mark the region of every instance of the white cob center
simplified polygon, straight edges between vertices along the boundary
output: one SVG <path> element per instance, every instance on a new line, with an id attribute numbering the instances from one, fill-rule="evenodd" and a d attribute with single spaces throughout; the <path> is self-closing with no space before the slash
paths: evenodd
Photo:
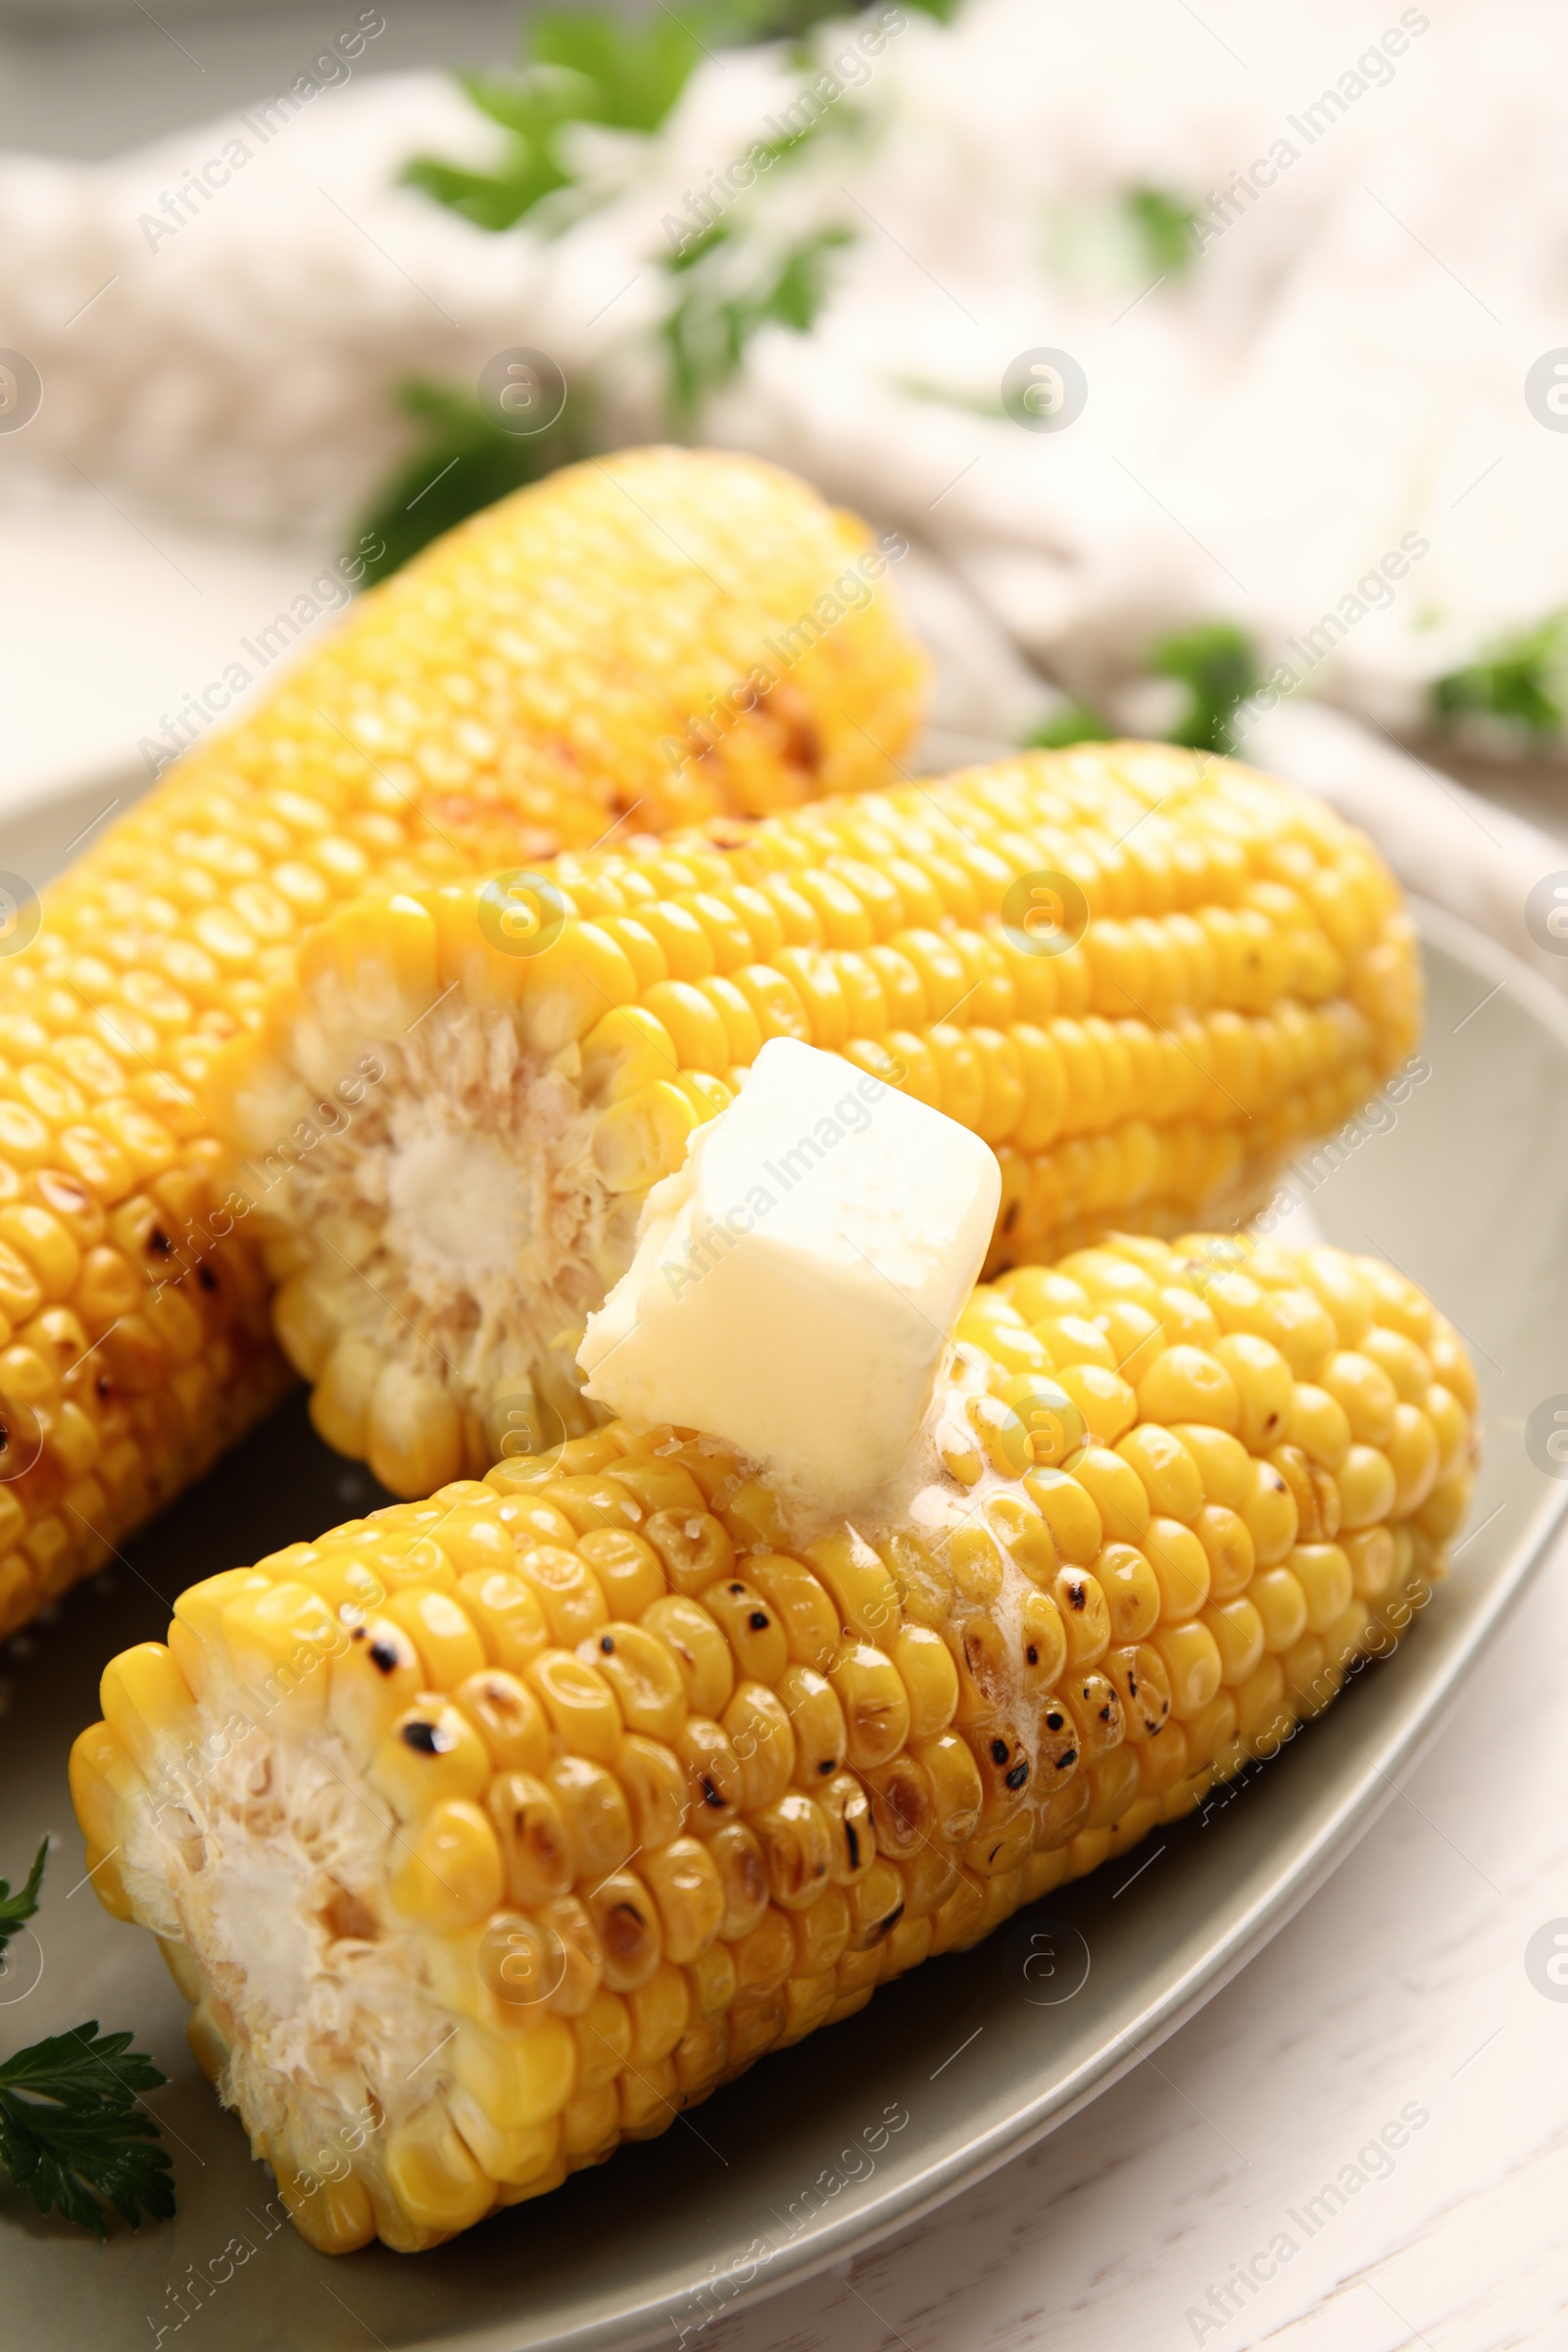
<path id="1" fill-rule="evenodd" d="M 534 1222 L 523 1170 L 493 1135 L 440 1123 L 390 1148 L 386 1177 L 388 1245 L 407 1260 L 416 1279 L 471 1290 L 488 1277 L 515 1273 L 533 1235 Z M 416 1101 L 405 1107 L 425 1118 L 438 1107 Z"/>
<path id="2" fill-rule="evenodd" d="M 439 2062 L 414 2076 L 415 2058 L 439 2046 L 452 2024 L 418 1983 L 416 1941 L 382 1926 L 383 1888 L 400 1856 L 392 1813 L 367 1785 L 345 1742 L 330 1730 L 244 1724 L 255 1698 L 235 1688 L 198 1702 L 198 1744 L 182 1753 L 167 1749 L 163 1785 L 153 1780 L 153 1804 L 132 1816 L 123 1864 L 138 1914 L 167 1940 L 185 1944 L 217 2001 L 228 2047 L 220 2095 L 279 2156 L 304 2166 L 368 2113 L 392 2127 L 445 2095 L 451 2079 Z"/>
<path id="3" fill-rule="evenodd" d="M 576 1080 L 576 1048 L 547 1060 L 524 1044 L 510 1013 L 480 1010 L 456 999 L 374 1052 L 386 1071 L 347 1121 L 293 1157 L 285 1177 L 284 1221 L 309 1252 L 313 1296 L 339 1331 L 363 1335 L 380 1363 L 400 1361 L 469 1410 L 500 1397 L 525 1404 L 537 1387 L 572 1427 L 592 1418 L 577 1404 L 570 1354 L 585 1318 L 631 1257 L 637 1204 L 609 1194 L 594 1162 L 591 1145 L 598 1113 L 585 1106 Z M 342 1039 L 333 1048 L 334 1067 L 353 1058 Z M 320 1364 L 300 1364 L 313 1379 Z"/>

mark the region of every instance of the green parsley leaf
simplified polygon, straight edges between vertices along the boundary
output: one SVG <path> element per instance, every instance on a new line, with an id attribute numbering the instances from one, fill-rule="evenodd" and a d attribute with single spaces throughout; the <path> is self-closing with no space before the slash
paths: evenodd
<path id="1" fill-rule="evenodd" d="M 392 572 L 432 540 L 486 506 L 587 453 L 583 398 L 571 392 L 557 423 L 534 435 L 509 435 L 485 416 L 472 392 L 415 377 L 398 387 L 398 404 L 425 429 L 382 489 L 359 527 L 382 540 L 384 552 L 365 568 L 366 585 Z"/>
<path id="2" fill-rule="evenodd" d="M 1437 680 L 1432 690 L 1432 710 L 1439 723 L 1449 724 L 1468 718 L 1490 719 L 1516 736 L 1543 742 L 1559 736 L 1568 722 L 1568 610 L 1548 615 L 1538 627 L 1498 641 L 1486 657 Z"/>
<path id="3" fill-rule="evenodd" d="M 648 135 L 660 128 L 670 114 L 704 49 L 698 33 L 669 14 L 656 14 L 635 25 L 613 16 L 563 11 L 542 15 L 532 22 L 532 55 L 537 64 L 564 69 L 577 76 L 582 88 L 575 118 Z"/>
<path id="4" fill-rule="evenodd" d="M 660 326 L 668 368 L 667 399 L 672 424 L 678 431 L 692 427 L 707 398 L 734 376 L 756 332 L 771 321 L 805 333 L 812 324 L 828 290 L 828 255 L 852 241 L 852 232 L 841 226 L 813 233 L 786 251 L 760 284 L 737 292 L 700 268 L 693 270 L 686 255 L 673 257 L 666 268 L 687 272 L 689 289 Z M 727 262 L 723 238 L 710 231 L 705 260 L 718 254 Z"/>
<path id="5" fill-rule="evenodd" d="M 636 26 L 609 15 L 549 12 L 534 19 L 528 27 L 521 74 L 467 74 L 459 77 L 476 107 L 512 134 L 510 151 L 496 172 L 477 172 L 430 157 L 416 158 L 404 171 L 404 179 L 487 230 L 511 228 L 550 195 L 572 184 L 572 175 L 560 151 L 560 134 L 572 122 L 590 122 L 649 135 L 664 122 L 704 51 L 698 34 L 666 13 Z"/>
<path id="6" fill-rule="evenodd" d="M 1262 685 L 1251 641 L 1241 629 L 1226 621 L 1200 623 L 1162 641 L 1152 652 L 1149 665 L 1157 674 L 1178 681 L 1188 689 L 1188 706 L 1166 739 L 1189 748 L 1224 754 L 1232 750 L 1231 723 L 1239 707 Z"/>
<path id="7" fill-rule="evenodd" d="M 1061 749 L 1081 742 L 1113 740 L 1116 731 L 1089 707 L 1071 700 L 1032 728 L 1023 738 L 1023 749 Z"/>
<path id="8" fill-rule="evenodd" d="M 0 2163 L 42 2213 L 55 2210 L 100 2237 L 107 2232 L 106 2201 L 134 2228 L 145 2214 L 168 2219 L 175 2210 L 171 2159 L 157 2141 L 159 2125 L 136 2101 L 139 2093 L 167 2080 L 146 2056 L 129 2049 L 130 2033 L 100 2035 L 96 2020 L 43 2040 L 0 2063 Z"/>
<path id="9" fill-rule="evenodd" d="M 1198 259 L 1200 250 L 1196 234 L 1198 216 L 1193 208 L 1166 190 L 1145 185 L 1127 192 L 1126 207 L 1150 267 L 1169 278 L 1184 274 Z"/>
<path id="10" fill-rule="evenodd" d="M 49 1847 L 47 1836 L 36 1853 L 24 1885 L 14 1895 L 8 1881 L 0 1879 L 0 1954 L 4 1953 L 11 1935 L 38 1911 L 38 1898 Z"/>

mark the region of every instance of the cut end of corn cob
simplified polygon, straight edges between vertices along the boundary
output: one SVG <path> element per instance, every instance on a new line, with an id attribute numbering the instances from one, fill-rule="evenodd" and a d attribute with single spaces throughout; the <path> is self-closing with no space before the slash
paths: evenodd
<path id="1" fill-rule="evenodd" d="M 39 937 L 0 965 L 0 1636 L 91 1567 L 280 1395 L 287 1373 L 270 1343 L 262 1268 L 246 1228 L 211 1187 L 216 1146 L 197 1100 L 214 1053 L 250 1024 L 311 925 L 368 887 L 432 882 L 596 839 L 624 815 L 642 833 L 717 809 L 758 810 L 882 782 L 919 718 L 922 662 L 896 617 L 863 530 L 787 475 L 743 457 L 651 449 L 564 471 L 471 521 L 365 600 L 238 728 L 200 744 L 47 894 Z M 262 641 L 279 651 L 296 626 L 281 614 Z"/>
<path id="2" fill-rule="evenodd" d="M 405 1495 L 589 1426 L 573 1361 L 585 1321 L 629 1264 L 642 1200 L 682 1161 L 690 1133 L 728 1102 L 764 1041 L 783 1035 L 834 1052 L 973 1129 L 998 1152 L 1003 1190 L 993 1267 L 1122 1226 L 1164 1232 L 1248 1211 L 1293 1148 L 1342 1121 L 1414 1045 L 1420 1004 L 1416 946 L 1392 879 L 1366 841 L 1315 801 L 1231 762 L 1126 743 L 1029 756 L 935 784 L 685 836 L 640 858 L 607 852 L 495 879 L 352 905 L 327 926 L 212 1075 L 208 1113 L 243 1156 L 238 1191 L 269 1220 L 282 1346 L 316 1391 L 317 1427 Z"/>
<path id="3" fill-rule="evenodd" d="M 896 1526 L 840 1527 L 803 1543 L 753 1467 L 702 1436 L 614 1425 L 195 1586 L 177 1601 L 169 1642 L 130 1649 L 103 1677 L 104 1717 L 74 1746 L 72 1788 L 101 1899 L 153 1931 L 193 2009 L 191 2042 L 314 2245 L 423 2248 L 649 2134 L 763 2054 L 858 2010 L 879 1982 L 982 1936 L 1012 1912 L 1173 1820 L 1331 1698 L 1355 1661 L 1391 1647 L 1441 1574 L 1472 1487 L 1476 1385 L 1456 1335 L 1414 1287 L 1378 1261 L 1226 1237 L 1117 1238 L 974 1293 L 941 1396 L 940 1469 Z"/>

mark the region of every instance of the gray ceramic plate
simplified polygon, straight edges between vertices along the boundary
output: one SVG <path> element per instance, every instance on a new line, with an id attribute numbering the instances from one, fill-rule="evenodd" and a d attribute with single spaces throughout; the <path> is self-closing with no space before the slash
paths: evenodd
<path id="1" fill-rule="evenodd" d="M 495 2352 L 548 2344 L 597 2352 L 688 2338 L 721 2307 L 841 2260 L 951 2195 L 1066 2121 L 1218 1989 L 1291 1916 L 1379 1813 L 1537 1559 L 1568 1491 L 1531 1465 L 1523 1435 L 1530 1412 L 1568 1384 L 1568 1010 L 1502 954 L 1436 916 L 1427 921 L 1430 1078 L 1313 1193 L 1312 1209 L 1332 1240 L 1388 1253 L 1435 1296 L 1472 1339 L 1487 1390 L 1488 1453 L 1472 1523 L 1451 1577 L 1396 1658 L 1364 1675 L 1322 1722 L 1217 1806 L 1041 1907 L 978 1950 L 917 1969 L 855 2019 L 762 2064 L 669 2132 L 429 2255 L 406 2259 L 375 2249 L 333 2264 L 278 2225 L 269 2173 L 251 2162 L 237 2125 L 218 2110 L 183 2045 L 183 2008 L 149 1938 L 107 1919 L 81 1878 L 63 1769 L 70 1736 L 95 1713 L 94 1675 L 112 1650 L 163 1631 L 170 1598 L 186 1583 L 366 1507 L 368 1484 L 322 1451 L 292 1405 L 142 1539 L 108 1590 L 80 1592 L 6 1657 L 8 1711 L 0 1725 L 0 1869 L 17 1878 L 44 1829 L 59 1837 L 35 1945 L 19 1937 L 0 1999 L 0 2051 L 88 2017 L 134 2029 L 172 2079 L 153 2099 L 176 2164 L 179 2219 L 94 2246 L 5 2194 L 0 2209 L 9 2341 L 115 2352 L 198 2340 L 235 2352 L 363 2352 L 364 2345 Z"/>

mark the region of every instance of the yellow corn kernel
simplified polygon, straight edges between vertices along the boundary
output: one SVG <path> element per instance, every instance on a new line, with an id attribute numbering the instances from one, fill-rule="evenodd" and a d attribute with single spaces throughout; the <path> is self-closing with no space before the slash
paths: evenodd
<path id="1" fill-rule="evenodd" d="M 490 1780 L 490 1761 L 482 1740 L 455 1706 L 434 1699 L 418 1701 L 400 1717 L 378 1744 L 367 1775 L 403 1821 L 419 1820 L 443 1797 L 479 1797 Z"/>
<path id="2" fill-rule="evenodd" d="M 645 1610 L 666 1593 L 665 1578 L 658 1556 L 647 1543 L 631 1531 L 605 1528 L 590 1531 L 578 1541 L 581 1553 L 593 1573 L 611 1616 L 629 1623 L 640 1620 Z M 620 1484 L 620 1478 L 613 1470 L 611 1474 Z"/>
<path id="3" fill-rule="evenodd" d="M 499 1668 L 483 1668 L 457 1685 L 453 1691 L 454 1702 L 479 1734 L 498 1769 L 541 1774 L 551 1759 L 550 1734 L 538 1700 L 515 1676 Z"/>
<path id="4" fill-rule="evenodd" d="M 647 1854 L 668 1844 L 685 1826 L 688 1809 L 687 1775 L 683 1761 L 668 1745 L 633 1732 L 622 1740 L 613 1760 L 614 1775 L 628 1799 L 637 1847 Z"/>
<path id="5" fill-rule="evenodd" d="M 1096 1501 L 1080 1480 L 1053 1467 L 1032 1472 L 1025 1480 L 1026 1493 L 1041 1511 L 1051 1532 L 1056 1550 L 1064 1561 L 1087 1568 L 1102 1549 L 1105 1529 Z"/>
<path id="6" fill-rule="evenodd" d="M 1223 1662 L 1213 1635 L 1205 1624 L 1197 1620 L 1160 1629 L 1152 1642 L 1166 1669 L 1171 1684 L 1173 1715 L 1179 1720 L 1196 1715 L 1215 1697 L 1222 1682 Z"/>
<path id="7" fill-rule="evenodd" d="M 126 1753 L 148 1778 L 157 1772 L 161 1757 L 188 1738 L 194 1722 L 191 1690 L 165 1644 L 146 1642 L 119 1655 L 105 1671 L 100 1684 L 100 1699 L 107 1723 Z"/>
<path id="8" fill-rule="evenodd" d="M 572 2094 L 576 2080 L 577 2046 L 571 2026 L 538 2007 L 530 2009 L 524 2032 L 499 2037 L 469 2019 L 460 2021 L 446 2056 L 453 2074 L 498 2130 L 533 2130 L 558 2116 Z"/>
<path id="9" fill-rule="evenodd" d="M 1094 1579 L 1105 1598 L 1109 1640 L 1117 1643 L 1140 1642 L 1158 1621 L 1162 1605 L 1162 1586 L 1144 1551 L 1128 1544 L 1106 1544 L 1094 1563 Z"/>
<path id="10" fill-rule="evenodd" d="M 768 1602 L 784 1632 L 789 1658 L 819 1672 L 830 1662 L 839 1644 L 839 1614 L 820 1580 L 803 1564 L 782 1554 L 753 1554 L 747 1564 L 752 1582 Z"/>
<path id="11" fill-rule="evenodd" d="M 1302 1591 L 1305 1599 L 1307 1630 L 1313 1634 L 1323 1634 L 1341 1616 L 1353 1598 L 1353 1580 L 1349 1560 L 1339 1544 L 1297 1544 L 1289 1555 L 1288 1566 Z"/>
<path id="12" fill-rule="evenodd" d="M 1104 1592 L 1094 1575 L 1075 1568 L 1059 1570 L 1053 1589 L 1053 1597 L 1064 1635 L 1066 1662 L 1069 1670 L 1078 1671 L 1093 1666 L 1103 1654 L 1111 1640 L 1111 1616 Z"/>
<path id="13" fill-rule="evenodd" d="M 446 2232 L 461 2230 L 484 2216 L 494 2201 L 494 2187 L 441 2107 L 431 2105 L 390 2131 L 383 2155 L 388 2185 L 403 2214 L 415 2227 Z"/>
<path id="14" fill-rule="evenodd" d="M 1257 1573 L 1248 1588 L 1248 1596 L 1263 1622 L 1265 1648 L 1272 1654 L 1283 1654 L 1293 1649 L 1306 1632 L 1308 1603 L 1303 1587 L 1288 1566 L 1276 1566 Z"/>
<path id="15" fill-rule="evenodd" d="M 864 1874 L 874 1858 L 874 1830 L 867 1790 L 858 1776 L 846 1770 L 820 1786 L 814 1795 L 828 1827 L 831 1853 L 829 1875 L 834 1885 L 849 1886 Z"/>
<path id="16" fill-rule="evenodd" d="M 716 1719 L 726 1704 L 734 1688 L 735 1670 L 730 1650 L 712 1616 L 700 1603 L 681 1594 L 667 1594 L 653 1602 L 643 1614 L 642 1625 L 667 1647 L 683 1680 L 687 1703 L 694 1715 Z"/>
<path id="17" fill-rule="evenodd" d="M 221 1635 L 237 1677 L 244 1686 L 263 1694 L 269 1707 L 298 1722 L 320 1722 L 326 1707 L 329 1662 L 344 1651 L 349 1637 L 319 1596 L 303 1583 L 285 1582 L 262 1592 L 241 1592 L 222 1608 Z"/>
<path id="18" fill-rule="evenodd" d="M 502 1901 L 503 1864 L 493 1830 L 483 1813 L 469 1799 L 441 1799 L 423 1819 L 411 1850 L 390 1883 L 393 1901 L 401 1913 L 439 1930 L 457 1929 L 485 1918 Z"/>
<path id="19" fill-rule="evenodd" d="M 1144 1540 L 1151 1518 L 1148 1495 L 1138 1472 L 1118 1454 L 1101 1446 L 1092 1446 L 1071 1461 L 1072 1476 L 1096 1502 L 1105 1539 L 1138 1544 Z"/>
<path id="20" fill-rule="evenodd" d="M 1334 1475 L 1341 1501 L 1341 1525 L 1351 1532 L 1381 1523 L 1393 1513 L 1397 1497 L 1399 1479 L 1388 1455 L 1371 1445 L 1354 1444 Z"/>
<path id="21" fill-rule="evenodd" d="M 622 1736 L 622 1720 L 612 1690 L 603 1675 L 567 1650 L 548 1649 L 528 1664 L 524 1679 L 541 1703 L 555 1733 L 568 1750 L 606 1763 L 614 1757 Z"/>
<path id="22" fill-rule="evenodd" d="M 725 1917 L 724 1886 L 708 1847 L 691 1838 L 677 1838 L 659 1851 L 643 1857 L 642 1871 L 658 1904 L 666 1960 L 680 1967 L 700 1962 L 718 1936 Z"/>
<path id="23" fill-rule="evenodd" d="M 841 1652 L 828 1678 L 845 1715 L 847 1759 L 855 1770 L 864 1771 L 887 1761 L 903 1747 L 909 1735 L 910 1711 L 908 1696 L 891 1658 L 866 1642 L 849 1645 Z"/>
<path id="24" fill-rule="evenodd" d="M 610 1989 L 625 1994 L 651 1979 L 662 1956 L 662 1935 L 657 1907 L 643 1880 L 630 1869 L 618 1869 L 609 1874 L 583 1897 L 604 1954 L 604 1982 Z"/>
<path id="25" fill-rule="evenodd" d="M 693 1598 L 703 1595 L 710 1585 L 731 1572 L 735 1553 L 728 1532 L 711 1512 L 681 1509 L 660 1509 L 641 1531 L 657 1552 L 671 1586 L 683 1596 Z"/>
<path id="26" fill-rule="evenodd" d="M 570 1754 L 559 1757 L 544 1776 L 564 1827 L 567 1847 L 578 1877 L 592 1884 L 630 1858 L 636 1842 L 628 1793 L 615 1771 L 595 1760 Z"/>
<path id="27" fill-rule="evenodd" d="M 719 1720 L 740 1766 L 743 1806 L 748 1815 L 756 1815 L 782 1795 L 795 1774 L 795 1738 L 788 1713 L 781 1699 L 763 1684 L 742 1683 Z"/>
<path id="28" fill-rule="evenodd" d="M 503 2188 L 524 2189 L 552 2174 L 551 2186 L 561 2178 L 557 2163 L 564 2135 L 562 2119 L 555 2118 L 527 2130 L 503 2131 L 493 2124 L 476 2098 L 457 2084 L 447 2093 L 447 2109 L 463 2140 L 490 2180 Z M 514 2201 L 503 2196 L 501 2202 Z"/>
<path id="29" fill-rule="evenodd" d="M 889 1653 L 909 1705 L 907 1740 L 916 1746 L 939 1736 L 953 1719 L 958 1700 L 957 1673 L 951 1653 L 937 1631 L 918 1623 L 905 1625 L 890 1644 Z M 1044 1642 L 1053 1626 L 1059 1629 L 1059 1619 L 1047 1601 L 1047 1612 L 1030 1619 L 1029 1634 L 1038 1642 Z M 1032 1595 L 1031 1600 L 1040 1601 L 1044 1596 Z"/>
<path id="30" fill-rule="evenodd" d="M 409 1634 L 418 1651 L 425 1675 L 425 1688 L 451 1690 L 484 1666 L 485 1647 L 469 1619 L 458 1602 L 442 1592 L 406 1592 L 393 1594 L 387 1601 L 385 1613 Z"/>
<path id="31" fill-rule="evenodd" d="M 863 1642 L 872 1642 L 897 1624 L 899 1611 L 897 1589 L 891 1572 L 867 1543 L 850 1530 L 841 1536 L 827 1538 L 808 1547 L 808 1556 L 840 1611 L 840 1624 L 846 1633 L 858 1634 Z"/>
<path id="32" fill-rule="evenodd" d="M 674 1079 L 659 1078 L 612 1104 L 601 1115 L 594 1129 L 593 1161 L 608 1193 L 642 1193 L 681 1164 L 689 1137 L 700 1122 L 696 1107 Z"/>
<path id="33" fill-rule="evenodd" d="M 1298 1528 L 1298 1511 L 1289 1486 L 1273 1464 L 1254 1461 L 1251 1470 L 1251 1489 L 1240 1511 L 1246 1523 L 1257 1565 L 1267 1568 L 1285 1557 L 1296 1540 Z"/>
<path id="34" fill-rule="evenodd" d="M 778 1694 L 788 1712 L 795 1741 L 794 1778 L 803 1788 L 811 1789 L 838 1771 L 846 1759 L 848 1737 L 843 1710 L 834 1690 L 821 1675 L 807 1667 L 791 1664 L 778 1679 Z"/>
<path id="35" fill-rule="evenodd" d="M 705 1588 L 704 1603 L 718 1626 L 741 1676 L 770 1685 L 779 1683 L 789 1657 L 788 1638 L 782 1623 L 754 1585 L 730 1577 L 716 1581 Z"/>
<path id="36" fill-rule="evenodd" d="M 1221 1679 L 1224 1686 L 1231 1689 L 1244 1683 L 1258 1669 L 1265 1651 L 1265 1631 L 1263 1619 L 1250 1598 L 1241 1597 L 1224 1601 L 1212 1601 L 1201 1613 L 1201 1622 L 1213 1638 L 1221 1659 Z"/>
<path id="37" fill-rule="evenodd" d="M 686 1694 L 679 1667 L 668 1646 L 654 1632 L 635 1624 L 612 1622 L 584 1643 L 583 1650 L 612 1690 L 624 1721 L 631 1731 L 665 1742 L 673 1740 L 687 1712 Z"/>
<path id="38" fill-rule="evenodd" d="M 1134 1468 L 1143 1482 L 1152 1513 L 1190 1523 L 1195 1521 L 1205 1500 L 1202 1478 L 1197 1462 L 1176 1435 L 1153 1422 L 1144 1422 L 1121 1439 L 1115 1449 Z"/>

